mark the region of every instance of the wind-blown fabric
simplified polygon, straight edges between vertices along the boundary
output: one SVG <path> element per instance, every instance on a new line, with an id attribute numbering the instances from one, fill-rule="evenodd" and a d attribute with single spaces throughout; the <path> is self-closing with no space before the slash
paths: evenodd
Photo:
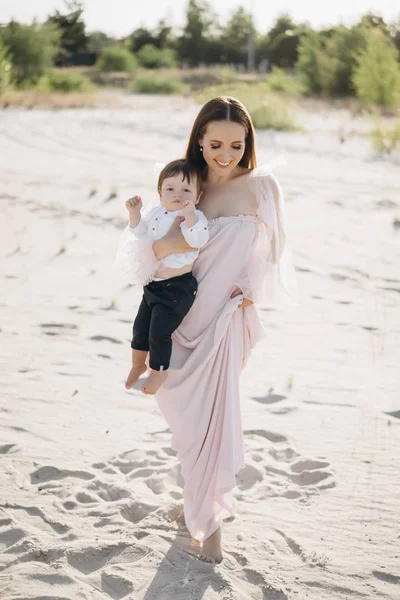
<path id="1" fill-rule="evenodd" d="M 202 542 L 217 529 L 222 519 L 232 515 L 233 505 L 232 492 L 236 483 L 235 475 L 245 466 L 239 395 L 239 377 L 255 345 L 265 334 L 255 305 L 240 307 L 244 296 L 258 302 L 295 304 L 297 300 L 296 281 L 287 234 L 287 225 L 282 191 L 275 177 L 263 166 L 251 172 L 247 181 L 258 202 L 258 216 L 241 215 L 208 219 L 210 238 L 193 265 L 193 273 L 199 283 L 195 302 L 178 329 L 174 332 L 171 362 L 167 378 L 156 394 L 158 405 L 172 432 L 172 445 L 181 463 L 184 486 L 183 492 L 185 521 L 191 536 Z M 239 287 L 244 293 L 233 298 L 229 297 Z"/>

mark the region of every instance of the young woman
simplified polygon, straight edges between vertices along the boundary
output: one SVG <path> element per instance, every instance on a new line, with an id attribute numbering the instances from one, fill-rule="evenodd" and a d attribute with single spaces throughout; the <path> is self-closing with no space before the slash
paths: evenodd
<path id="1" fill-rule="evenodd" d="M 173 336 L 173 345 L 169 376 L 156 394 L 158 405 L 172 432 L 172 445 L 181 463 L 184 480 L 184 519 L 191 536 L 201 544 L 199 558 L 209 562 L 220 562 L 222 558 L 220 521 L 232 515 L 232 495 L 236 474 L 245 466 L 239 395 L 239 376 L 248 359 L 251 350 L 264 333 L 253 302 L 296 304 L 296 280 L 287 235 L 285 211 L 281 187 L 267 168 L 256 168 L 255 135 L 250 115 L 242 103 L 232 97 L 217 97 L 204 105 L 194 123 L 185 157 L 201 171 L 203 182 L 203 193 L 198 206 L 208 219 L 210 238 L 193 265 L 193 274 L 198 282 L 198 292 L 193 306 Z M 188 252 L 190 248 L 182 236 L 178 221 L 167 235 L 153 244 L 153 252 L 159 261 L 170 253 Z"/>

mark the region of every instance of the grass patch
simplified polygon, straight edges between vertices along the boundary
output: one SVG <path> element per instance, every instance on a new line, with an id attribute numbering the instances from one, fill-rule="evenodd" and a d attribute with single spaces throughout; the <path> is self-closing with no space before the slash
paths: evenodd
<path id="1" fill-rule="evenodd" d="M 41 77 L 36 85 L 36 89 L 41 92 L 58 92 L 67 93 L 71 92 L 86 93 L 94 91 L 95 87 L 88 77 L 87 77 L 81 73 L 66 73 L 59 71 L 55 71 Z"/>
<path id="2" fill-rule="evenodd" d="M 271 73 L 267 76 L 265 80 L 270 90 L 292 96 L 297 96 L 305 94 L 305 89 L 303 85 L 293 76 L 287 75 L 283 69 L 273 65 Z"/>
<path id="3" fill-rule="evenodd" d="M 5 108 L 44 109 L 61 109 L 111 107 L 120 105 L 115 98 L 108 97 L 94 93 L 71 92 L 66 94 L 61 92 L 41 92 L 37 90 L 13 90 L 0 95 L 0 108 Z"/>
<path id="4" fill-rule="evenodd" d="M 290 100 L 276 93 L 272 93 L 268 84 L 265 80 L 261 82 L 238 82 L 228 85 L 224 85 L 212 86 L 203 90 L 195 95 L 195 99 L 202 104 L 214 97 L 221 95 L 228 96 L 232 96 L 242 101 L 249 111 L 254 123 L 255 127 L 259 129 L 270 129 L 282 131 L 292 131 L 301 130 L 296 121 Z"/>
<path id="5" fill-rule="evenodd" d="M 374 149 L 381 153 L 391 154 L 398 147 L 400 147 L 400 118 L 389 122 L 384 122 L 381 120 L 376 119 L 374 128 L 369 132 L 368 136 Z"/>
<path id="6" fill-rule="evenodd" d="M 133 85 L 133 92 L 140 94 L 169 94 L 180 95 L 185 94 L 187 90 L 187 86 L 179 79 L 167 74 L 161 74 L 153 72 L 139 74 L 136 78 Z"/>

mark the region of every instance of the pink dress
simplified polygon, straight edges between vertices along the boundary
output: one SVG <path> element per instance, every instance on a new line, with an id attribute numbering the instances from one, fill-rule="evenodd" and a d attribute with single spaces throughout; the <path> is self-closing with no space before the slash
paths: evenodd
<path id="1" fill-rule="evenodd" d="M 285 210 L 282 192 L 275 178 L 265 168 L 261 167 L 250 172 L 248 183 L 258 201 L 258 216 L 242 215 L 209 219 L 210 239 L 193 265 L 193 273 L 198 282 L 198 292 L 192 308 L 172 337 L 173 345 L 170 369 L 166 380 L 155 396 L 159 407 L 172 433 L 172 446 L 180 460 L 184 482 L 183 492 L 185 521 L 191 536 L 202 542 L 217 529 L 221 520 L 232 515 L 232 491 L 236 484 L 235 475 L 245 466 L 239 392 L 239 377 L 255 344 L 263 337 L 264 333 L 255 304 L 245 308 L 240 307 L 243 296 L 265 304 L 282 302 L 296 305 L 296 280 L 287 236 Z M 231 294 L 238 286 L 244 294 L 231 299 Z"/>

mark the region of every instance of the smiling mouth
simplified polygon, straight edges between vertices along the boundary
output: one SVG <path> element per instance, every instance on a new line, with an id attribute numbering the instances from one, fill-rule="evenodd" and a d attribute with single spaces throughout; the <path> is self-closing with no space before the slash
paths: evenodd
<path id="1" fill-rule="evenodd" d="M 219 166 L 224 168 L 228 167 L 231 163 L 233 161 L 231 161 L 224 163 L 217 160 L 216 161 L 216 162 Z"/>

